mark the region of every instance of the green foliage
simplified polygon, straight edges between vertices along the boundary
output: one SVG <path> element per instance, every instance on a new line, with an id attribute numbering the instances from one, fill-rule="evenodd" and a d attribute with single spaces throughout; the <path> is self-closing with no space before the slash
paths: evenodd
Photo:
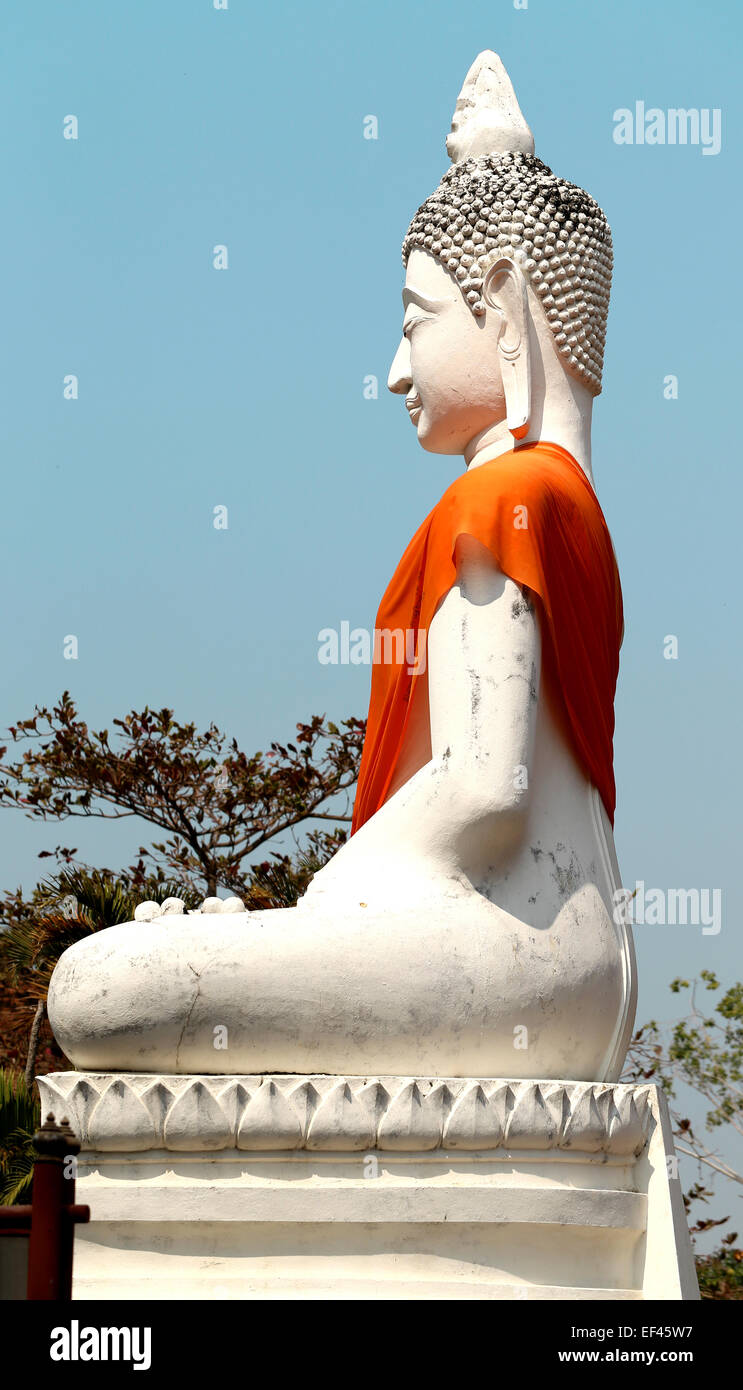
<path id="1" fill-rule="evenodd" d="M 689 990 L 688 1013 L 664 1025 L 652 1020 L 637 1031 L 631 1044 L 624 1079 L 634 1081 L 653 1079 L 664 1088 L 669 1098 L 677 1152 L 698 1161 L 699 1171 L 718 1173 L 734 1185 L 743 1185 L 743 1174 L 713 1148 L 674 1104 L 679 1084 L 688 1086 L 708 1103 L 704 1125 L 709 1135 L 726 1125 L 743 1134 L 743 983 L 735 983 L 704 1008 L 697 1003 L 698 992 L 706 1002 L 710 994 L 718 994 L 723 988 L 713 971 L 703 970 L 698 980 L 673 979 L 670 989 L 677 996 Z M 743 1299 L 743 1251 L 729 1248 L 737 1238 L 737 1232 L 725 1237 L 717 1253 L 697 1258 L 697 1271 L 703 1299 Z M 696 1202 L 707 1203 L 715 1194 L 698 1180 L 683 1197 L 687 1213 Z M 729 1217 L 718 1218 L 704 1217 L 690 1225 L 691 1237 L 727 1223 Z"/>
<path id="2" fill-rule="evenodd" d="M 180 724 L 169 709 L 133 711 L 97 733 L 81 720 L 68 691 L 53 708 L 40 707 L 8 730 L 17 756 L 0 747 L 0 804 L 44 822 L 91 816 L 109 820 L 137 817 L 159 834 L 153 844 L 139 848 L 137 863 L 119 872 L 76 863 L 76 850 L 60 846 L 40 858 L 56 857 L 58 871 L 45 879 L 26 897 L 20 888 L 0 898 L 0 1003 L 4 1056 L 33 1076 L 40 1047 L 48 1057 L 58 1051 L 44 1016 L 50 978 L 62 952 L 86 935 L 132 920 L 137 902 L 179 897 L 189 909 L 222 887 L 240 896 L 250 910 L 293 906 L 313 875 L 347 837 L 342 823 L 350 820 L 350 797 L 357 778 L 366 725 L 355 717 L 337 725 L 319 716 L 297 726 L 296 740 L 248 756 L 212 723 L 202 732 L 192 723 Z M 5 1200 L 15 1200 L 30 1184 L 33 1122 L 13 1124 L 4 1135 L 1 1161 Z M 307 823 L 330 822 L 332 829 L 312 828 L 293 856 L 271 847 Z M 21 1093 L 15 1089 L 6 1106 L 9 1116 Z M 255 864 L 256 852 L 269 850 L 270 858 Z"/>
<path id="3" fill-rule="evenodd" d="M 80 717 L 67 691 L 53 708 L 37 707 L 31 718 L 18 721 L 9 731 L 14 747 L 24 751 L 13 760 L 0 748 L 0 804 L 47 822 L 94 816 L 111 821 L 136 816 L 163 834 L 148 847 L 140 847 L 138 863 L 123 875 L 138 886 L 152 867 L 186 887 L 213 894 L 220 886 L 240 895 L 250 887 L 250 859 L 267 844 L 309 820 L 350 821 L 350 793 L 357 779 L 365 726 L 354 717 L 337 726 L 318 715 L 297 727 L 296 742 L 272 743 L 268 752 L 247 755 L 212 723 L 200 732 L 193 723 L 179 724 L 171 709 L 143 710 L 112 721 L 113 730 L 92 731 Z"/>
<path id="4" fill-rule="evenodd" d="M 39 1104 L 32 1091 L 27 1087 L 23 1074 L 0 1068 L 0 1141 L 4 1141 L 11 1132 L 19 1128 L 34 1130 L 39 1111 Z"/>
<path id="5" fill-rule="evenodd" d="M 305 847 L 297 852 L 294 858 L 281 854 L 274 854 L 271 860 L 250 867 L 249 876 L 241 891 L 241 895 L 248 910 L 264 910 L 272 908 L 293 906 L 304 892 L 313 876 L 341 846 L 345 842 L 346 834 L 341 828 L 331 832 L 310 831 Z"/>
<path id="6" fill-rule="evenodd" d="M 0 991 L 2 995 L 1 1020 L 5 1060 L 16 1066 L 26 1063 L 29 1075 L 33 1075 L 40 1045 L 57 1066 L 66 1064 L 52 1037 L 45 1016 L 44 1004 L 53 970 L 62 952 L 80 939 L 94 932 L 132 920 L 136 904 L 144 897 L 162 901 L 167 897 L 180 896 L 188 907 L 196 905 L 197 895 L 157 873 L 142 877 L 136 887 L 129 878 L 71 863 L 69 851 L 62 851 L 63 868 L 37 885 L 27 899 L 20 888 L 0 898 Z"/>
<path id="7" fill-rule="evenodd" d="M 634 1079 L 658 1078 L 670 1097 L 675 1096 L 675 1083 L 682 1082 L 693 1088 L 710 1103 L 704 1122 L 710 1130 L 729 1123 L 743 1131 L 743 984 L 739 982 L 729 987 L 712 1009 L 700 1009 L 696 1000 L 699 981 L 690 982 L 679 978 L 670 983 L 672 992 L 691 991 L 688 1014 L 669 1025 L 660 1025 L 653 1020 L 635 1033 L 630 1053 L 634 1068 Z M 706 992 L 717 992 L 722 988 L 714 972 L 704 970 L 699 974 Z"/>
<path id="8" fill-rule="evenodd" d="M 52 972 L 62 952 L 78 940 L 93 932 L 132 920 L 136 904 L 147 891 L 158 901 L 177 894 L 193 906 L 197 895 L 164 878 L 145 879 L 141 890 L 135 891 L 126 877 L 118 877 L 108 870 L 90 869 L 84 866 L 67 865 L 56 874 L 40 882 L 27 900 L 19 889 L 0 900 L 0 970 L 5 970 L 25 999 L 45 999 Z"/>
<path id="9" fill-rule="evenodd" d="M 737 1301 L 743 1300 L 743 1251 L 739 1248 L 731 1248 L 738 1233 L 733 1233 L 716 1252 L 704 1257 L 698 1257 L 696 1261 L 696 1270 L 702 1299 L 732 1300 Z"/>
<path id="10" fill-rule="evenodd" d="M 34 1160 L 33 1135 L 40 1122 L 40 1103 L 27 1086 L 22 1074 L 0 1069 L 0 1204 L 9 1205 L 30 1200 Z"/>

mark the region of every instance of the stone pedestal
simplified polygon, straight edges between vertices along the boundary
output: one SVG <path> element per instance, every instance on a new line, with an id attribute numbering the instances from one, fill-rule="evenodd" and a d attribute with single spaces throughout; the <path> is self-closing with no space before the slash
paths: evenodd
<path id="1" fill-rule="evenodd" d="M 169 1076 L 67 1072 L 39 1079 L 43 1113 L 67 1114 L 81 1141 L 77 1199 L 91 1206 L 91 1221 L 76 1237 L 75 1295 L 79 1298 L 556 1299 L 694 1299 L 698 1294 L 665 1101 L 655 1087 L 599 1083 L 450 1078 L 302 1076 Z"/>

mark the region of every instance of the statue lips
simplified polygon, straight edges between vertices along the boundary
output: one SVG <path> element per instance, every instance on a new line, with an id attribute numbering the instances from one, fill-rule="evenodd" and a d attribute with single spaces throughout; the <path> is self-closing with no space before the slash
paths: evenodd
<path id="1" fill-rule="evenodd" d="M 422 411 L 422 402 L 419 396 L 416 395 L 412 397 L 406 397 L 405 403 L 411 419 L 412 423 L 416 425 Z"/>

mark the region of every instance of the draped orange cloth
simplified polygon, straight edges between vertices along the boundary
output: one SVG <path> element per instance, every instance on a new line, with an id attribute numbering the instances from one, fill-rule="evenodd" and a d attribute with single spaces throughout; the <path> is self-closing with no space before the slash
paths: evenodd
<path id="1" fill-rule="evenodd" d="M 616 799 L 613 766 L 614 700 L 623 627 L 621 587 L 611 538 L 596 495 L 579 464 L 560 446 L 542 442 L 516 448 L 463 474 L 452 483 L 411 540 L 382 599 L 376 621 L 376 632 L 415 634 L 405 643 L 375 644 L 369 713 L 354 809 L 352 834 L 384 804 L 398 765 L 413 704 L 424 676 L 414 674 L 411 654 L 420 651 L 439 603 L 456 582 L 455 549 L 458 537 L 469 534 L 489 550 L 500 571 L 531 593 L 540 621 L 545 688 L 582 770 L 599 792 L 613 825 Z"/>

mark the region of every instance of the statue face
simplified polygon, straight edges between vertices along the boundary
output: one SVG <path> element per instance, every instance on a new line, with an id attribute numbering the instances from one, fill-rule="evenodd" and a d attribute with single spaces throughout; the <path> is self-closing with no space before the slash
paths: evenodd
<path id="1" fill-rule="evenodd" d="M 403 335 L 389 373 L 388 388 L 395 393 L 403 394 L 422 447 L 431 452 L 452 455 L 461 454 L 476 435 L 507 417 L 497 344 L 503 320 L 496 310 L 489 308 L 481 318 L 472 314 L 454 278 L 434 256 L 415 248 L 409 256 L 403 300 L 404 308 Z"/>

